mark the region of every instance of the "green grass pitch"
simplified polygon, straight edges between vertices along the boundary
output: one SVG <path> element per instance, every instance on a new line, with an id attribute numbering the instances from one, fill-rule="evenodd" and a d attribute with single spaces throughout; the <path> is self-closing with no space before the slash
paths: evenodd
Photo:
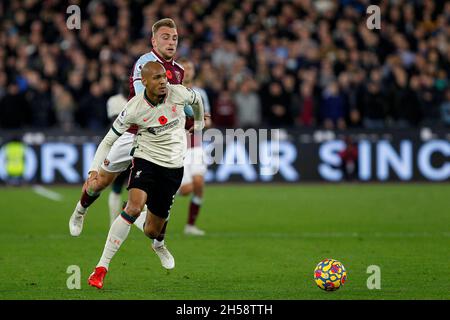
<path id="1" fill-rule="evenodd" d="M 87 279 L 101 255 L 109 227 L 106 193 L 90 208 L 82 235 L 78 239 L 69 236 L 68 221 L 80 193 L 80 187 L 48 187 L 63 196 L 63 201 L 53 201 L 34 193 L 30 187 L 0 189 L 1 212 L 0 217 L 0 299 L 248 299 L 450 299 L 450 184 L 319 184 L 315 185 L 247 185 L 207 186 L 204 205 L 197 224 L 208 232 L 202 238 L 185 236 L 182 231 L 187 218 L 188 198 L 178 197 L 173 207 L 166 242 L 176 261 L 176 268 L 169 273 L 161 267 L 159 260 L 150 248 L 150 241 L 134 226 L 129 237 L 113 260 L 102 291 L 87 285 Z M 319 289 L 313 281 L 313 271 L 318 262 L 327 257 L 341 261 L 348 271 L 348 282 L 336 292 L 326 292 Z M 367 269 L 371 264 L 381 267 L 381 290 L 368 290 L 367 285 Z M 80 266 L 81 273 L 81 289 L 68 290 L 66 283 L 68 277 L 67 268 L 72 265 Z"/>

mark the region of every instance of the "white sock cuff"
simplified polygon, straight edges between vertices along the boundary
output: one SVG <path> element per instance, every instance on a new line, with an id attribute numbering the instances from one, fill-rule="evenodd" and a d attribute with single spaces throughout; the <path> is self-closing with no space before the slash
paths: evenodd
<path id="1" fill-rule="evenodd" d="M 86 213 L 86 212 L 88 208 L 86 208 L 82 206 L 80 201 L 78 201 L 77 206 L 77 210 L 81 213 L 83 214 Z"/>
<path id="2" fill-rule="evenodd" d="M 154 239 L 153 242 L 153 246 L 156 247 L 160 247 L 164 245 L 164 239 L 161 241 L 156 240 L 158 239 Z"/>
<path id="3" fill-rule="evenodd" d="M 191 200 L 193 203 L 200 206 L 202 204 L 203 200 L 203 198 L 197 196 L 193 196 Z"/>

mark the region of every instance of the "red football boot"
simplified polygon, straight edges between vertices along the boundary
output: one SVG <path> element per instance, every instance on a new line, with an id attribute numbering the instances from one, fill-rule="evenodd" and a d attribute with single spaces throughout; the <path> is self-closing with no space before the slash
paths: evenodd
<path id="1" fill-rule="evenodd" d="M 97 288 L 100 289 L 103 287 L 103 282 L 105 275 L 106 277 L 107 269 L 104 267 L 99 266 L 101 267 L 96 267 L 93 273 L 89 276 L 88 280 L 88 284 Z"/>

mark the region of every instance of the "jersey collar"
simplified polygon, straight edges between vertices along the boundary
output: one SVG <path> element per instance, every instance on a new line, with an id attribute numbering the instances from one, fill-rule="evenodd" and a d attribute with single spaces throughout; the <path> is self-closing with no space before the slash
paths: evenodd
<path id="1" fill-rule="evenodd" d="M 155 49 L 151 49 L 153 50 L 151 51 L 161 63 L 169 63 L 173 65 L 174 65 L 174 61 L 173 57 L 170 61 L 168 61 L 163 58 L 157 53 Z"/>
<path id="2" fill-rule="evenodd" d="M 167 96 L 167 94 L 165 95 L 163 100 L 161 101 L 163 102 L 159 102 L 155 105 L 153 104 L 149 98 L 146 93 L 146 90 L 144 90 L 144 100 L 153 108 L 155 108 L 162 103 L 165 103 Z"/>

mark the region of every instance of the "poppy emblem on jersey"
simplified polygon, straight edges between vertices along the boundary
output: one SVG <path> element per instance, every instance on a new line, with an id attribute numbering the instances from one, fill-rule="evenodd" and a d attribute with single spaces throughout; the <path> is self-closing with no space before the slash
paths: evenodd
<path id="1" fill-rule="evenodd" d="M 158 118 L 158 120 L 161 125 L 165 125 L 166 124 L 168 120 L 165 116 L 162 116 Z"/>
<path id="2" fill-rule="evenodd" d="M 171 71 L 170 70 L 166 70 L 166 75 L 168 79 L 172 79 L 173 76 Z"/>

